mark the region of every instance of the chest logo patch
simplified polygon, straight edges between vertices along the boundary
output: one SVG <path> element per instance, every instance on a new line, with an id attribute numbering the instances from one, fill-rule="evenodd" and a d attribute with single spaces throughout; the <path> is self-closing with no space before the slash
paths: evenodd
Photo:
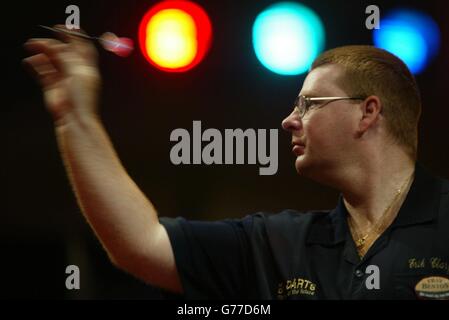
<path id="1" fill-rule="evenodd" d="M 277 298 L 280 300 L 286 299 L 290 297 L 297 296 L 314 296 L 316 292 L 316 284 L 309 280 L 301 278 L 295 278 L 279 283 L 277 294 Z"/>
<path id="2" fill-rule="evenodd" d="M 422 279 L 416 284 L 415 288 L 415 292 L 418 298 L 423 299 L 432 299 L 445 300 L 449 300 L 449 279 L 445 277 L 437 276 L 429 276 L 431 277 L 426 277 Z"/>

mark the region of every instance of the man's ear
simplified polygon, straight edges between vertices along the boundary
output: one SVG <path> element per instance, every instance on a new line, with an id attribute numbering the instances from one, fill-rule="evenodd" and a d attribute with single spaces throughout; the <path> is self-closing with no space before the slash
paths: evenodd
<path id="1" fill-rule="evenodd" d="M 361 105 L 362 111 L 362 117 L 359 122 L 359 126 L 358 131 L 359 135 L 363 135 L 368 129 L 376 124 L 382 111 L 383 106 L 379 97 L 377 96 L 368 96 Z"/>

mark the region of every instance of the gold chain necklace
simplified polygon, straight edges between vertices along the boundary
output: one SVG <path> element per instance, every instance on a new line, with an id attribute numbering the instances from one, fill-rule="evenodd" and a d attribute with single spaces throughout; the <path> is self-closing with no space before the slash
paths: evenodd
<path id="1" fill-rule="evenodd" d="M 353 223 L 353 218 L 348 214 L 348 223 L 351 230 L 356 239 L 354 239 L 356 246 L 358 252 L 361 257 L 363 257 L 365 252 L 365 246 L 369 237 L 373 234 L 379 235 L 381 231 L 387 216 L 387 214 L 400 195 L 401 195 L 404 189 L 413 177 L 413 173 L 397 191 L 396 189 L 396 193 L 393 199 L 385 210 L 382 215 L 379 219 L 374 225 L 365 235 L 361 236 Z"/>

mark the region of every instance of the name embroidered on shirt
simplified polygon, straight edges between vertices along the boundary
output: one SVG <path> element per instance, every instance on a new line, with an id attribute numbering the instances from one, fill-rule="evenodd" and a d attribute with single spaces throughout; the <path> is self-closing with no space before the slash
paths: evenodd
<path id="1" fill-rule="evenodd" d="M 438 257 L 434 257 L 430 259 L 431 268 L 434 269 L 441 269 L 439 270 L 446 272 L 448 275 L 449 273 L 449 263 L 445 261 Z"/>
<path id="2" fill-rule="evenodd" d="M 436 269 L 447 274 L 449 274 L 449 263 L 441 258 L 439 257 L 432 257 L 427 259 L 423 258 L 412 258 L 408 260 L 408 265 L 409 269 L 422 269 L 428 267 L 432 269 Z"/>

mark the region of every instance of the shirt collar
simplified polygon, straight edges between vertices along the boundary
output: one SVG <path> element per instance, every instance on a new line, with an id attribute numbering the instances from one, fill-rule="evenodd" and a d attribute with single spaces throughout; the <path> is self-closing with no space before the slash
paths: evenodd
<path id="1" fill-rule="evenodd" d="M 441 193 L 442 184 L 440 179 L 432 176 L 427 170 L 417 163 L 415 167 L 415 175 L 414 180 L 403 204 L 395 220 L 392 225 L 393 228 L 402 227 L 429 222 L 435 220 L 438 216 L 439 205 Z M 323 221 L 313 224 L 307 238 L 307 243 L 314 243 L 326 245 L 335 245 L 344 241 L 349 231 L 346 219 L 348 212 L 344 204 L 342 195 L 340 196 L 337 206 Z"/>
<path id="2" fill-rule="evenodd" d="M 423 167 L 419 164 L 416 164 L 414 181 L 400 210 L 397 217 L 393 223 L 393 227 L 400 227 L 428 222 L 429 222 L 437 218 L 438 214 L 442 187 L 441 179 L 433 176 Z"/>

